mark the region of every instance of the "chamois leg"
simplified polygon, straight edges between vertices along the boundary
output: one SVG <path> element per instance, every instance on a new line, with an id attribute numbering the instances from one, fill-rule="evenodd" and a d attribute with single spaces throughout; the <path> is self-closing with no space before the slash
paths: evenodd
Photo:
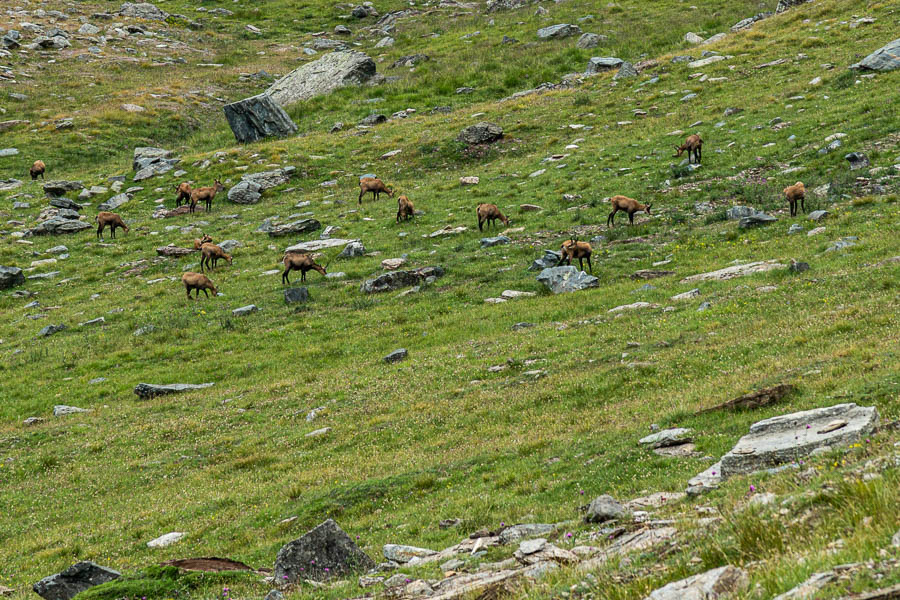
<path id="1" fill-rule="evenodd" d="M 583 258 L 581 257 L 579 257 L 579 267 L 582 272 L 583 270 Z"/>
<path id="2" fill-rule="evenodd" d="M 96 235 L 99 240 L 102 240 L 102 232 L 104 228 L 104 226 L 102 223 L 98 223 L 98 227 Z"/>
<path id="3" fill-rule="evenodd" d="M 285 284 L 290 285 L 289 277 L 290 267 L 289 267 L 287 268 L 286 268 L 282 275 L 282 284 L 285 285 Z"/>
<path id="4" fill-rule="evenodd" d="M 607 221 L 607 226 L 609 227 L 613 227 L 614 223 L 614 218 L 618 210 L 617 206 L 609 215 Z"/>
<path id="5" fill-rule="evenodd" d="M 587 260 L 589 267 L 589 271 L 592 275 L 592 266 L 590 256 L 589 257 L 588 255 Z M 582 269 L 583 271 L 583 268 Z"/>
<path id="6" fill-rule="evenodd" d="M 483 231 L 483 221 L 479 216 L 478 221 L 478 225 L 479 231 Z"/>
<path id="7" fill-rule="evenodd" d="M 209 197 L 206 201 L 206 212 L 211 212 L 211 207 L 212 199 L 210 198 Z"/>
<path id="8" fill-rule="evenodd" d="M 698 146 L 697 151 L 697 164 L 701 164 L 702 154 L 702 146 Z"/>
<path id="9" fill-rule="evenodd" d="M 207 299 L 209 298 L 208 292 L 206 288 L 203 288 L 204 293 Z M 198 299 L 199 297 L 199 288 L 198 290 Z"/>
<path id="10" fill-rule="evenodd" d="M 186 287 L 187 298 L 190 300 L 191 298 L 191 289 L 188 287 Z"/>
<path id="11" fill-rule="evenodd" d="M 634 225 L 633 216 L 634 216 L 634 212 L 629 212 L 628 214 L 630 225 Z"/>
<path id="12" fill-rule="evenodd" d="M 795 200 L 791 199 L 789 199 L 790 212 L 790 216 L 796 216 L 796 204 Z"/>
<path id="13" fill-rule="evenodd" d="M 802 211 L 805 213 L 808 211 L 805 208 L 805 196 L 801 196 L 800 200 L 801 206 Z"/>

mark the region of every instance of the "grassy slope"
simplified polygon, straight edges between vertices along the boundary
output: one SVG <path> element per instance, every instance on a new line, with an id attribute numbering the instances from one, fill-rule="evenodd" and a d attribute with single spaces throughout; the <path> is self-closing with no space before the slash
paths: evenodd
<path id="1" fill-rule="evenodd" d="M 0 404 L 3 498 L 0 558 L 16 570 L 2 575 L 17 588 L 82 557 L 128 570 L 173 556 L 224 555 L 267 566 L 282 543 L 332 515 L 375 556 L 386 541 L 443 548 L 460 534 L 436 528 L 440 518 L 462 517 L 462 532 L 509 521 L 570 519 L 586 497 L 608 492 L 625 498 L 645 490 L 676 489 L 708 463 L 647 456 L 633 444 L 651 422 L 695 427 L 702 452 L 719 456 L 758 418 L 841 401 L 875 403 L 886 416 L 896 416 L 897 267 L 866 267 L 895 253 L 899 209 L 889 196 L 853 203 L 839 196 L 821 237 L 784 236 L 789 220 L 749 233 L 714 218 L 693 217 L 693 202 L 712 201 L 718 208 L 742 201 L 780 211 L 777 191 L 798 175 L 778 175 L 785 166 L 804 165 L 807 187 L 833 182 L 835 190 L 853 192 L 840 152 L 817 156 L 823 137 L 842 130 L 845 149 L 863 148 L 897 130 L 897 117 L 880 109 L 899 79 L 896 73 L 846 87 L 841 68 L 853 60 L 851 49 L 872 49 L 887 41 L 893 17 L 886 2 L 866 7 L 877 23 L 856 30 L 840 24 L 860 8 L 829 0 L 758 25 L 713 47 L 736 57 L 702 70 L 728 83 L 696 83 L 686 66 L 661 62 L 659 83 L 641 87 L 599 76 L 580 88 L 498 105 L 489 100 L 582 67 L 587 56 L 555 42 L 494 59 L 503 83 L 471 66 L 506 34 L 526 40 L 540 21 L 525 13 L 449 20 L 436 14 L 404 29 L 383 65 L 402 55 L 426 50 L 437 58 L 393 85 L 344 91 L 291 110 L 307 136 L 237 148 L 207 172 L 190 167 L 188 178 L 239 177 L 238 165 L 292 163 L 307 175 L 289 192 L 272 192 L 250 209 L 220 204 L 202 228 L 218 239 L 239 239 L 234 265 L 212 276 L 226 296 L 189 305 L 175 282 L 148 284 L 144 281 L 177 276 L 195 260 L 152 262 L 153 247 L 192 238 L 149 218 L 154 199 L 169 194 L 148 189 L 121 210 L 135 230 L 110 248 L 95 245 L 91 235 L 0 244 L 0 263 L 28 266 L 31 251 L 66 243 L 73 257 L 56 266 L 68 282 L 28 283 L 49 316 L 32 322 L 22 300 L 0 296 L 4 393 L 10 400 Z M 64 166 L 57 174 L 97 183 L 103 174 L 126 172 L 131 147 L 144 141 L 178 145 L 188 165 L 230 145 L 228 131 L 212 108 L 187 105 L 183 112 L 212 127 L 201 133 L 155 127 L 164 111 L 136 117 L 131 135 L 98 106 L 85 147 L 104 147 L 109 161 L 67 153 L 73 142 L 48 131 L 14 131 L 12 141 L 29 158 L 39 146 Z M 605 222 L 602 198 L 618 192 L 654 201 L 654 217 L 632 230 L 616 228 L 609 237 L 652 236 L 651 243 L 602 246 L 595 264 L 602 288 L 573 296 L 548 296 L 495 306 L 482 303 L 505 289 L 541 290 L 524 267 L 546 247 L 555 247 L 571 227 Z M 349 279 L 326 283 L 311 273 L 313 303 L 299 313 L 283 306 L 277 276 L 263 276 L 293 239 L 275 241 L 252 232 L 263 217 L 309 211 L 382 255 L 331 264 Z M 612 56 L 679 53 L 684 30 L 717 31 L 755 10 L 750 2 L 708 24 L 680 5 L 661 3 L 660 14 L 605 10 L 592 30 L 613 35 Z M 637 299 L 661 303 L 687 288 L 677 278 L 743 260 L 791 257 L 810 262 L 813 270 L 798 276 L 781 273 L 701 286 L 702 299 L 614 320 L 605 310 Z M 363 297 L 356 288 L 384 259 L 403 253 L 416 265 L 442 264 L 449 274 L 418 295 Z M 671 132 L 697 120 L 707 142 L 696 191 L 658 193 L 670 173 Z M 374 168 L 427 211 L 415 224 L 395 226 L 392 202 L 352 207 L 355 175 Z M 780 380 L 801 388 L 783 407 L 749 415 L 690 417 L 694 410 Z M 480 251 L 472 220 L 474 203 L 494 200 L 527 229 L 509 246 Z M 509 139 L 482 159 L 463 158 L 452 137 L 478 112 L 503 126 Z M 234 88 L 236 72 L 272 67 L 253 50 L 289 35 L 273 24 L 268 39 L 226 46 L 232 65 L 211 77 L 235 97 L 255 90 Z M 364 137 L 321 134 L 336 119 L 351 122 L 369 112 L 368 97 L 385 97 L 378 110 L 418 109 L 418 116 L 377 128 Z M 216 381 L 209 391 L 142 403 L 130 391 L 138 381 Z M 657 290 L 643 291 L 627 275 L 671 254 L 676 277 L 652 281 Z M 48 414 L 58 402 L 92 408 L 96 412 L 22 428 L 23 417 Z M 755 580 L 779 592 L 804 573 L 773 568 L 755 571 Z M 888 511 L 853 550 L 863 556 L 897 525 Z M 146 540 L 171 530 L 188 531 L 188 540 L 164 552 L 147 550 Z M 470 226 L 462 236 L 432 240 L 419 236 L 448 224 Z M 823 253 L 828 241 L 857 234 L 861 245 L 842 253 Z M 581 137 L 564 170 L 540 163 Z M 578 2 L 553 7 L 551 24 L 587 13 Z M 874 167 L 897 163 L 897 145 L 868 152 Z M 763 545 L 762 557 L 807 553 L 823 560 L 812 542 L 808 550 Z M 386 367 L 379 358 L 400 345 L 410 349 L 410 361 Z M 43 341 L 32 337 L 47 323 L 67 323 L 71 329 Z M 753 66 L 800 52 L 809 57 L 763 71 Z M 243 320 L 232 318 L 230 309 L 253 302 L 263 311 Z M 562 193 L 580 193 L 591 208 L 572 212 Z M 751 166 L 770 181 L 725 180 Z M 427 108 L 444 103 L 458 107 L 451 115 L 427 116 Z M 137 278 L 121 274 L 141 258 L 151 263 Z M 458 176 L 479 174 L 480 186 L 460 189 Z M 80 329 L 76 323 L 105 315 L 102 329 Z M 543 213 L 517 213 L 521 201 L 543 205 Z M 745 481 L 718 494 L 726 508 Z M 523 370 L 546 368 L 546 378 L 527 382 Z M 778 132 L 765 125 L 775 116 L 793 124 Z M 305 439 L 306 432 L 332 426 L 327 438 Z M 439 26 L 446 32 L 434 42 L 418 36 Z M 328 409 L 312 424 L 304 416 L 317 405 Z M 494 374 L 486 369 L 510 358 L 513 368 Z M 623 590 L 623 598 L 643 592 L 651 580 Z M 474 84 L 477 94 L 456 97 L 455 87 Z M 130 333 L 148 323 L 157 330 L 137 339 Z M 376 157 L 398 147 L 404 152 L 388 163 Z M 457 38 L 475 29 L 483 32 L 471 45 Z M 522 332 L 509 330 L 519 320 L 539 324 Z M 738 116 L 721 118 L 728 105 L 745 108 Z M 804 84 L 818 74 L 825 83 L 815 91 Z M 257 583 L 243 582 L 245 594 L 265 591 Z M 660 32 L 653 17 L 679 24 Z M 692 104 L 678 101 L 688 90 L 700 93 Z M 240 28 L 235 24 L 218 32 L 223 41 Z M 130 88 L 148 85 L 130 70 Z M 592 125 L 591 131 L 566 129 L 571 122 Z M 710 553 L 710 567 L 732 555 Z M 712 301 L 712 310 L 696 313 L 700 300 Z M 338 190 L 317 185 L 337 176 Z M 321 15 L 323 30 L 336 15 Z"/>

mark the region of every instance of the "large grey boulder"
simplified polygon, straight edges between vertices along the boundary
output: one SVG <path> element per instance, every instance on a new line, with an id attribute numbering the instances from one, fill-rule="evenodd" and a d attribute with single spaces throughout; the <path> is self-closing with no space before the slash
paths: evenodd
<path id="1" fill-rule="evenodd" d="M 620 68 L 624 62 L 622 59 L 614 57 L 592 57 L 589 61 L 585 74 L 590 75 Z"/>
<path id="2" fill-rule="evenodd" d="M 120 577 L 120 573 L 116 571 L 96 564 L 90 561 L 83 561 L 75 564 L 57 574 L 46 577 L 33 585 L 33 591 L 46 600 L 69 600 L 77 594 L 97 585 L 111 581 Z"/>
<path id="3" fill-rule="evenodd" d="M 360 290 L 364 293 L 376 293 L 395 290 L 416 285 L 422 280 L 431 277 L 440 277 L 444 275 L 444 269 L 438 266 L 426 267 L 410 271 L 405 271 L 401 270 L 385 273 L 373 279 L 365 280 L 361 285 Z"/>
<path id="4" fill-rule="evenodd" d="M 134 389 L 134 393 L 143 399 L 151 398 L 156 396 L 173 394 L 188 391 L 204 389 L 213 386 L 215 383 L 191 384 L 166 384 L 162 385 L 158 384 L 139 383 Z"/>
<path id="5" fill-rule="evenodd" d="M 573 266 L 561 266 L 546 268 L 537 276 L 537 280 L 551 290 L 555 294 L 571 292 L 598 287 L 599 283 L 599 279 L 580 270 Z"/>
<path id="6" fill-rule="evenodd" d="M 751 426 L 749 434 L 741 438 L 735 446 L 721 460 L 721 477 L 726 478 L 735 475 L 754 472 L 805 457 L 818 448 L 848 445 L 871 434 L 878 423 L 878 413 L 875 407 L 861 407 L 853 403 L 847 403 L 774 417 L 760 421 Z"/>
<path id="7" fill-rule="evenodd" d="M 263 191 L 288 182 L 296 171 L 296 167 L 286 167 L 268 171 L 242 175 L 241 180 L 245 182 L 251 182 L 257 184 Z"/>
<path id="8" fill-rule="evenodd" d="M 749 579 L 747 574 L 742 568 L 727 565 L 668 584 L 652 592 L 645 600 L 714 600 L 728 597 L 735 593 L 740 591 L 749 585 Z"/>
<path id="9" fill-rule="evenodd" d="M 589 523 L 600 523 L 612 520 L 620 519 L 626 515 L 626 510 L 620 503 L 611 496 L 607 495 L 601 495 L 593 500 L 590 504 L 584 520 Z"/>
<path id="10" fill-rule="evenodd" d="M 309 232 L 317 230 L 321 228 L 320 222 L 315 219 L 308 218 L 302 219 L 285 224 L 272 227 L 268 232 L 269 237 L 279 237 Z"/>
<path id="11" fill-rule="evenodd" d="M 152 20 L 165 21 L 169 14 L 163 11 L 153 4 L 149 3 L 133 3 L 127 2 L 122 4 L 118 14 L 125 16 Z"/>
<path id="12" fill-rule="evenodd" d="M 558 252 L 550 250 L 545 250 L 544 254 L 541 258 L 534 260 L 527 270 L 532 271 L 541 271 L 545 269 L 557 266 L 561 259 L 561 254 Z"/>
<path id="13" fill-rule="evenodd" d="M 582 32 L 581 28 L 575 25 L 569 24 L 558 24 L 542 28 L 537 31 L 537 37 L 542 40 L 555 39 L 561 39 L 581 34 Z"/>
<path id="14" fill-rule="evenodd" d="M 15 267 L 0 266 L 0 289 L 7 289 L 25 283 L 25 278 L 21 268 Z"/>
<path id="15" fill-rule="evenodd" d="M 883 72 L 900 69 L 900 37 L 872 53 L 859 62 L 849 67 L 864 70 L 871 70 Z"/>
<path id="16" fill-rule="evenodd" d="M 476 124 L 465 128 L 457 137 L 457 141 L 470 145 L 484 144 L 495 142 L 503 137 L 503 131 L 501 127 L 495 124 L 487 122 L 480 122 Z"/>
<path id="17" fill-rule="evenodd" d="M 376 75 L 376 66 L 374 61 L 364 53 L 353 51 L 336 51 L 294 70 L 275 82 L 266 92 L 278 105 L 285 106 L 306 99 L 329 93 L 334 90 L 349 85 L 364 84 Z"/>
<path id="18" fill-rule="evenodd" d="M 308 287 L 297 287 L 295 288 L 288 288 L 284 290 L 284 298 L 286 304 L 299 303 L 306 303 L 309 299 Z"/>
<path id="19" fill-rule="evenodd" d="M 52 234 L 54 235 L 70 233 L 76 233 L 83 230 L 92 228 L 92 225 L 82 221 L 70 219 L 58 216 L 54 216 L 46 221 L 31 229 L 27 233 L 28 236 Z"/>
<path id="20" fill-rule="evenodd" d="M 238 204 L 254 204 L 260 201 L 261 195 L 261 186 L 255 182 L 249 181 L 242 181 L 229 189 L 227 195 L 228 201 Z"/>
<path id="21" fill-rule="evenodd" d="M 294 134 L 299 130 L 296 125 L 276 101 L 269 94 L 264 93 L 225 105 L 223 109 L 227 120 L 237 141 L 241 143 L 250 143 L 271 136 L 282 137 Z"/>
<path id="22" fill-rule="evenodd" d="M 317 581 L 323 581 L 333 577 L 341 577 L 351 573 L 366 571 L 375 567 L 376 563 L 358 547 L 333 519 L 329 519 L 324 522 L 301 537 L 283 546 L 278 552 L 274 567 L 274 579 L 280 584 L 291 584 L 306 579 Z"/>
<path id="23" fill-rule="evenodd" d="M 106 201 L 97 206 L 97 211 L 112 211 L 129 201 L 131 197 L 126 193 L 121 193 L 111 197 Z"/>

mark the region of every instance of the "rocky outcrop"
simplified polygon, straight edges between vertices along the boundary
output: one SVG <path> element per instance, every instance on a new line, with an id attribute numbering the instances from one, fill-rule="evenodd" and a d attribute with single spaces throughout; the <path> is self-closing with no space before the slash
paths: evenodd
<path id="1" fill-rule="evenodd" d="M 304 580 L 322 581 L 356 572 L 364 572 L 376 566 L 374 561 L 359 548 L 334 520 L 330 518 L 301 537 L 283 546 L 278 552 L 274 567 L 274 580 L 280 584 L 291 584 Z"/>
<path id="2" fill-rule="evenodd" d="M 167 384 L 161 385 L 157 384 L 139 383 L 134 389 L 134 393 L 143 399 L 195 390 L 205 389 L 214 385 L 214 383 L 192 384 Z"/>
<path id="3" fill-rule="evenodd" d="M 287 106 L 302 100 L 329 93 L 334 90 L 349 85 L 364 84 L 376 75 L 376 66 L 374 61 L 364 53 L 353 51 L 335 51 L 320 59 L 299 67 L 275 82 L 266 92 L 279 106 Z"/>
<path id="4" fill-rule="evenodd" d="M 118 14 L 125 16 L 150 20 L 164 21 L 169 15 L 151 3 L 133 3 L 127 2 L 122 4 Z"/>
<path id="5" fill-rule="evenodd" d="M 900 69 L 900 37 L 865 57 L 862 61 L 851 66 L 850 68 L 883 72 Z"/>
<path id="6" fill-rule="evenodd" d="M 495 124 L 487 122 L 480 122 L 462 130 L 458 136 L 457 141 L 470 145 L 474 145 L 491 143 L 500 140 L 503 136 L 503 131 L 501 127 Z"/>
<path id="7" fill-rule="evenodd" d="M 315 219 L 308 219 L 294 221 L 286 224 L 273 226 L 267 232 L 270 237 L 280 237 L 284 236 L 311 232 L 321 228 L 320 222 Z"/>
<path id="8" fill-rule="evenodd" d="M 767 261 L 760 261 L 724 268 L 716 271 L 694 275 L 682 279 L 680 283 L 689 283 L 699 281 L 724 280 L 774 270 L 787 268 L 787 265 L 781 264 L 773 260 Z"/>
<path id="9" fill-rule="evenodd" d="M 77 191 L 83 189 L 84 186 L 79 181 L 50 181 L 43 183 L 42 188 L 46 195 L 51 198 L 63 196 L 70 191 Z"/>
<path id="10" fill-rule="evenodd" d="M 582 271 L 573 266 L 560 266 L 556 267 L 545 268 L 537 277 L 537 280 L 542 283 L 555 294 L 571 292 L 598 287 L 599 279 Z"/>
<path id="11" fill-rule="evenodd" d="M 180 162 L 180 158 L 175 158 L 172 151 L 154 147 L 136 147 L 134 150 L 133 163 L 133 170 L 136 171 L 133 180 L 137 182 L 171 171 Z"/>
<path id="12" fill-rule="evenodd" d="M 288 182 L 296 171 L 295 167 L 290 166 L 269 171 L 243 175 L 240 179 L 244 182 L 250 182 L 256 184 L 264 191 L 277 186 Z"/>
<path id="13" fill-rule="evenodd" d="M 8 289 L 17 285 L 21 285 L 25 283 L 25 278 L 21 268 L 15 267 L 0 266 L 0 289 Z"/>
<path id="14" fill-rule="evenodd" d="M 227 196 L 228 200 L 233 203 L 246 205 L 258 203 L 261 198 L 261 189 L 260 185 L 252 181 L 241 181 L 229 189 Z"/>
<path id="15" fill-rule="evenodd" d="M 585 74 L 590 75 L 620 68 L 624 62 L 622 59 L 614 57 L 592 57 L 589 61 Z"/>
<path id="16" fill-rule="evenodd" d="M 97 211 L 113 211 L 127 202 L 131 199 L 131 196 L 125 193 L 121 193 L 111 197 L 106 201 L 97 206 Z"/>
<path id="17" fill-rule="evenodd" d="M 582 32 L 581 28 L 575 25 L 567 24 L 558 24 L 542 28 L 537 31 L 537 37 L 542 40 L 555 39 L 561 39 L 581 34 Z"/>
<path id="18" fill-rule="evenodd" d="M 432 267 L 424 267 L 419 269 L 408 271 L 399 270 L 386 273 L 374 279 L 370 279 L 363 282 L 360 289 L 363 293 L 377 293 L 399 289 L 416 285 L 422 280 L 431 277 L 439 277 L 443 276 L 444 272 L 443 268 L 436 266 Z"/>
<path id="19" fill-rule="evenodd" d="M 27 232 L 28 236 L 46 235 L 50 234 L 54 235 L 70 233 L 76 233 L 92 227 L 93 226 L 82 221 L 55 216 L 41 223 Z"/>
<path id="20" fill-rule="evenodd" d="M 306 253 L 315 252 L 327 249 L 348 246 L 355 243 L 360 245 L 358 240 L 334 238 L 303 242 L 287 247 L 284 252 L 295 252 Z M 344 256 L 342 252 L 339 256 Z M 366 251 L 363 247 L 363 253 Z"/>
<path id="21" fill-rule="evenodd" d="M 253 142 L 270 136 L 281 137 L 295 134 L 298 129 L 296 125 L 276 101 L 269 94 L 264 93 L 225 105 L 223 109 L 227 120 L 237 141 L 241 143 Z"/>
<path id="22" fill-rule="evenodd" d="M 652 592 L 645 600 L 714 600 L 727 597 L 749 586 L 749 579 L 747 574 L 742 568 L 727 565 L 671 583 Z"/>
<path id="23" fill-rule="evenodd" d="M 118 579 L 121 573 L 89 561 L 83 561 L 73 565 L 60 573 L 46 577 L 33 585 L 33 591 L 46 600 L 69 600 L 77 594 L 97 585 Z"/>

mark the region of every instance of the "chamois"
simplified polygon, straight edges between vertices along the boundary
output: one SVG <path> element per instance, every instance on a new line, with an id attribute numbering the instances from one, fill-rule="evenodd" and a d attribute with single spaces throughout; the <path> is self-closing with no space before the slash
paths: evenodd
<path id="1" fill-rule="evenodd" d="M 195 238 L 193 244 L 194 250 L 200 250 L 204 244 L 208 243 L 212 243 L 212 238 L 207 234 L 202 234 L 202 238 Z"/>
<path id="2" fill-rule="evenodd" d="M 218 296 L 218 290 L 207 276 L 193 272 L 185 272 L 182 276 L 182 281 L 186 289 L 188 299 L 191 299 L 191 290 L 196 290 L 196 297 L 199 298 L 199 293 L 202 289 L 207 298 L 209 298 L 208 290 L 212 291 L 214 296 Z"/>
<path id="3" fill-rule="evenodd" d="M 564 241 L 561 246 L 561 258 L 558 264 L 564 263 L 571 265 L 572 259 L 578 259 L 581 270 L 583 271 L 583 261 L 586 259 L 588 263 L 590 272 L 592 273 L 592 266 L 591 262 L 592 248 L 588 242 L 582 242 L 578 241 L 578 237 L 574 236 L 572 239 Z"/>
<path id="4" fill-rule="evenodd" d="M 201 272 L 204 272 L 204 263 L 209 270 L 215 268 L 219 259 L 225 259 L 230 266 L 232 263 L 232 256 L 224 251 L 221 247 L 211 243 L 206 243 L 201 246 Z"/>
<path id="5" fill-rule="evenodd" d="M 198 202 L 205 202 L 205 209 L 208 213 L 211 209 L 211 203 L 217 192 L 224 191 L 224 185 L 217 179 L 215 179 L 214 186 L 197 188 L 193 189 L 190 193 L 191 202 L 190 209 L 191 214 L 195 212 L 195 208 Z"/>
<path id="6" fill-rule="evenodd" d="M 677 152 L 673 157 L 680 157 L 685 150 L 687 150 L 688 154 L 689 163 L 693 162 L 692 157 L 696 160 L 696 165 L 701 163 L 702 146 L 703 142 L 699 135 L 694 134 L 687 137 L 684 143 L 680 146 L 674 146 Z"/>
<path id="7" fill-rule="evenodd" d="M 794 185 L 784 188 L 783 192 L 789 203 L 791 216 L 796 216 L 797 212 L 797 205 L 799 200 L 801 208 L 806 213 L 805 204 L 805 187 L 802 181 L 797 181 Z"/>
<path id="8" fill-rule="evenodd" d="M 508 227 L 510 222 L 508 218 L 503 215 L 495 204 L 482 203 L 478 205 L 476 212 L 479 230 L 482 231 L 484 223 L 487 222 L 488 226 L 494 225 L 496 220 L 500 220 Z"/>
<path id="9" fill-rule="evenodd" d="M 398 224 L 402 219 L 408 220 L 414 216 L 414 206 L 407 196 L 402 195 L 398 197 L 398 210 L 396 220 Z"/>
<path id="10" fill-rule="evenodd" d="M 377 178 L 367 178 L 360 179 L 360 190 L 358 199 L 358 203 L 361 205 L 363 196 L 367 193 L 372 192 L 375 200 L 377 201 L 381 192 L 387 193 L 389 197 L 393 197 L 394 190 L 386 186 L 383 181 Z"/>
<path id="11" fill-rule="evenodd" d="M 635 212 L 644 211 L 649 215 L 652 204 L 643 205 L 635 200 L 621 195 L 618 195 L 611 198 L 610 201 L 613 208 L 612 212 L 608 215 L 607 224 L 609 227 L 613 227 L 615 214 L 620 210 L 626 212 L 629 218 L 630 224 L 634 225 L 633 216 Z"/>
<path id="12" fill-rule="evenodd" d="M 190 185 L 187 182 L 183 182 L 175 187 L 176 195 L 175 204 L 176 208 L 180 207 L 184 200 L 184 203 L 190 202 L 192 189 Z"/>
<path id="13" fill-rule="evenodd" d="M 36 160 L 30 168 L 29 171 L 32 181 L 35 181 L 39 174 L 42 180 L 44 179 L 44 173 L 46 168 L 45 163 L 41 160 Z"/>
<path id="14" fill-rule="evenodd" d="M 116 227 L 122 227 L 127 234 L 129 228 L 118 214 L 110 212 L 99 212 L 95 218 L 95 222 L 98 222 L 97 237 L 98 239 L 102 240 L 102 233 L 105 227 L 109 226 L 111 231 L 111 237 L 115 239 Z"/>
<path id="15" fill-rule="evenodd" d="M 317 264 L 310 254 L 286 253 L 283 258 L 283 262 L 285 269 L 282 275 L 282 283 L 290 285 L 289 276 L 290 270 L 301 270 L 301 282 L 306 282 L 306 273 L 311 270 L 315 270 L 322 274 L 323 276 L 327 274 L 326 268 Z"/>

